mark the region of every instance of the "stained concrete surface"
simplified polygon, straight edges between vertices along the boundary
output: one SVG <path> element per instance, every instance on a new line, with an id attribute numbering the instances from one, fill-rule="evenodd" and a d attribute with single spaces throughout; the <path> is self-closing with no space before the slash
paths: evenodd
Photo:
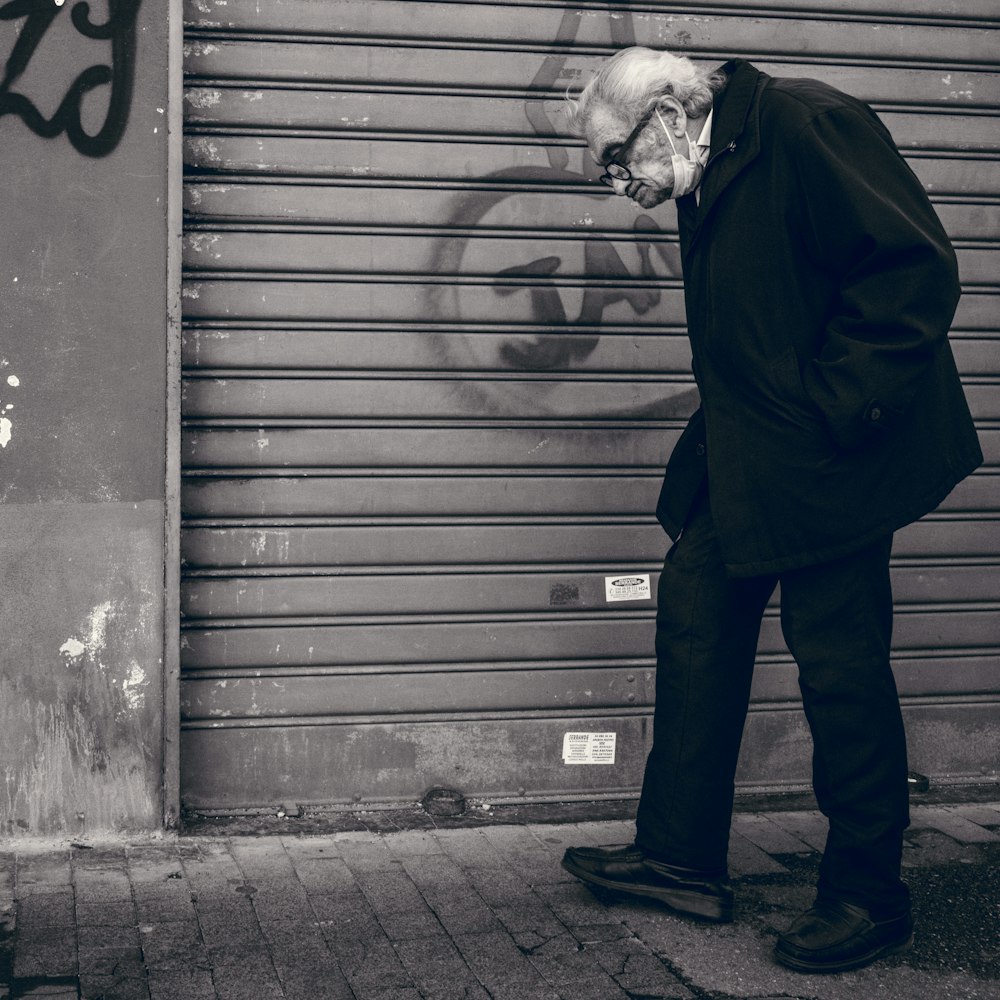
<path id="1" fill-rule="evenodd" d="M 775 936 L 811 901 L 823 833 L 823 818 L 813 811 L 745 812 L 735 816 L 730 863 L 738 894 L 737 920 L 729 926 L 695 924 L 652 904 L 589 891 L 557 864 L 566 845 L 626 843 L 634 828 L 623 820 L 418 829 L 389 833 L 362 829 L 326 835 L 225 836 L 145 839 L 97 844 L 0 844 L 0 999 L 95 1000 L 279 1000 L 731 1000 L 737 998 L 800 1000 L 1000 1000 L 1000 803 L 915 807 L 904 858 L 918 928 L 913 949 L 862 970 L 835 976 L 802 976 L 772 963 Z"/>

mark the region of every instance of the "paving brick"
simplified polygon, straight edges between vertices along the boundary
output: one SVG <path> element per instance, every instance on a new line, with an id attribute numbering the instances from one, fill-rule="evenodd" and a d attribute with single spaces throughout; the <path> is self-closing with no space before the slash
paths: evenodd
<path id="1" fill-rule="evenodd" d="M 73 927 L 76 921 L 73 888 L 68 886 L 57 886 L 57 891 L 29 895 L 19 901 L 17 912 L 17 925 L 20 932 L 49 927 Z"/>
<path id="2" fill-rule="evenodd" d="M 282 839 L 277 837 L 233 839 L 230 843 L 232 855 L 246 880 L 292 878 L 294 874 L 292 860 L 285 852 Z"/>
<path id="3" fill-rule="evenodd" d="M 483 835 L 497 851 L 511 863 L 519 868 L 526 859 L 538 859 L 550 864 L 552 853 L 524 826 L 498 826 L 484 828 Z"/>
<path id="4" fill-rule="evenodd" d="M 570 840 L 565 846 L 582 846 L 589 843 L 600 846 L 622 846 L 634 843 L 636 831 L 634 820 L 609 821 L 589 821 L 568 825 L 564 827 Z M 574 832 L 578 835 L 575 841 L 571 839 Z"/>
<path id="5" fill-rule="evenodd" d="M 515 866 L 519 876 L 529 886 L 545 886 L 566 885 L 577 883 L 577 879 L 561 867 L 560 860 L 554 856 L 540 852 L 523 859 Z"/>
<path id="6" fill-rule="evenodd" d="M 73 976 L 77 973 L 77 948 L 75 928 L 44 928 L 35 930 L 27 934 L 18 934 L 13 963 L 13 973 L 16 978 Z"/>
<path id="7" fill-rule="evenodd" d="M 450 993 L 462 996 L 461 990 L 468 988 L 475 992 L 481 986 L 452 941 L 445 938 L 424 938 L 395 943 L 395 950 L 405 970 L 422 994 L 439 996 Z"/>
<path id="8" fill-rule="evenodd" d="M 485 934 L 457 935 L 452 939 L 464 960 L 479 981 L 485 985 L 490 993 L 494 993 L 494 988 L 513 984 L 543 987 L 547 985 L 541 975 L 506 932 L 493 932 Z"/>
<path id="9" fill-rule="evenodd" d="M 493 908 L 518 902 L 529 897 L 531 893 L 531 887 L 523 881 L 519 874 L 505 864 L 502 869 L 470 867 L 462 869 L 466 879 L 488 906 Z"/>
<path id="10" fill-rule="evenodd" d="M 477 891 L 486 897 L 486 901 L 495 917 L 519 943 L 523 944 L 534 936 L 535 943 L 560 932 L 564 926 L 544 900 L 530 887 L 513 879 L 496 885 L 476 884 Z"/>
<path id="11" fill-rule="evenodd" d="M 198 858 L 202 863 L 217 865 L 229 870 L 235 869 L 235 862 L 232 855 L 231 842 L 228 838 L 211 836 L 190 838 L 188 842 L 197 849 L 196 853 L 184 856 L 186 861 L 190 858 Z"/>
<path id="12" fill-rule="evenodd" d="M 603 974 L 592 980 L 577 980 L 567 983 L 556 983 L 551 986 L 563 1000 L 634 1000 L 622 990 L 613 979 Z"/>
<path id="13" fill-rule="evenodd" d="M 277 973 L 267 956 L 253 956 L 240 954 L 234 964 L 215 965 L 213 969 L 213 980 L 219 1000 L 283 1000 L 283 991 Z"/>
<path id="14" fill-rule="evenodd" d="M 444 927 L 433 912 L 425 906 L 423 909 L 403 910 L 379 910 L 376 914 L 379 923 L 389 938 L 394 941 L 407 941 L 412 938 L 433 937 L 446 933 Z"/>
<path id="15" fill-rule="evenodd" d="M 285 1000 L 355 1000 L 355 994 L 339 967 L 331 960 L 326 963 L 307 964 L 288 969 L 277 966 Z"/>
<path id="16" fill-rule="evenodd" d="M 762 923 L 776 932 L 784 932 L 793 920 L 811 906 L 816 896 L 815 885 L 755 886 L 752 891 Z"/>
<path id="17" fill-rule="evenodd" d="M 738 813 L 734 815 L 732 830 L 769 854 L 787 854 L 810 853 L 814 850 L 810 845 L 790 833 L 771 819 L 768 815 L 759 813 Z"/>
<path id="18" fill-rule="evenodd" d="M 139 921 L 130 899 L 127 904 L 109 902 L 93 903 L 84 903 L 78 902 L 75 909 L 77 926 L 82 929 L 88 927 L 135 927 Z"/>
<path id="19" fill-rule="evenodd" d="M 786 868 L 767 853 L 733 830 L 730 837 L 728 856 L 728 865 L 733 877 L 787 872 Z"/>
<path id="20" fill-rule="evenodd" d="M 126 846 L 125 855 L 128 864 L 139 863 L 150 863 L 176 861 L 187 848 L 197 850 L 197 843 L 194 839 L 187 840 L 165 839 L 161 842 L 144 842 L 133 843 Z"/>
<path id="21" fill-rule="evenodd" d="M 604 892 L 594 893 L 575 879 L 573 884 L 535 887 L 535 892 L 560 921 L 568 926 L 607 922 L 609 908 L 617 905 L 626 897 Z"/>
<path id="22" fill-rule="evenodd" d="M 377 989 L 363 988 L 361 992 L 357 993 L 358 1000 L 422 1000 L 421 994 L 415 987 L 402 988 Z"/>
<path id="23" fill-rule="evenodd" d="M 245 881 L 242 872 L 233 857 L 225 850 L 209 845 L 202 845 L 200 854 L 196 857 L 184 857 L 182 867 L 184 873 L 196 891 L 217 891 L 221 886 L 238 884 Z"/>
<path id="24" fill-rule="evenodd" d="M 938 830 L 962 844 L 971 844 L 1000 842 L 1000 835 L 977 824 L 948 808 L 918 807 L 911 811 L 911 831 L 929 828 Z"/>
<path id="25" fill-rule="evenodd" d="M 201 937 L 198 925 L 193 921 L 167 921 L 139 925 L 144 959 L 149 969 L 175 969 L 195 966 L 210 968 L 209 956 Z"/>
<path id="26" fill-rule="evenodd" d="M 174 847 L 145 847 L 127 850 L 127 869 L 130 880 L 134 883 L 151 882 L 159 882 L 174 873 L 182 871 L 183 866 L 180 854 Z"/>
<path id="27" fill-rule="evenodd" d="M 584 947 L 589 948 L 601 945 L 610 945 L 620 942 L 632 942 L 636 948 L 645 947 L 632 933 L 626 926 L 616 919 L 614 913 L 608 913 L 604 922 L 598 923 L 589 923 L 582 925 L 570 925 L 568 929 Z"/>
<path id="28" fill-rule="evenodd" d="M 451 857 L 461 867 L 473 866 L 479 868 L 505 869 L 509 867 L 508 862 L 493 846 L 480 829 L 434 830 L 433 835 L 447 855 Z"/>
<path id="29" fill-rule="evenodd" d="M 355 992 L 387 990 L 392 989 L 413 988 L 414 984 L 401 963 L 390 941 L 383 935 L 372 935 L 365 939 L 340 939 L 329 942 L 339 965 Z"/>
<path id="30" fill-rule="evenodd" d="M 77 903 L 127 903 L 131 906 L 132 896 L 132 888 L 127 874 L 124 870 L 92 871 L 78 869 L 74 869 L 74 884 Z"/>
<path id="31" fill-rule="evenodd" d="M 261 929 L 268 953 L 277 968 L 291 968 L 333 963 L 333 956 L 325 939 L 319 928 L 305 925 L 298 921 L 280 921 L 262 924 Z"/>
<path id="32" fill-rule="evenodd" d="M 306 859 L 323 860 L 333 857 L 339 857 L 339 849 L 333 836 L 317 836 L 299 837 L 281 836 L 281 843 L 288 857 L 295 863 Z"/>
<path id="33" fill-rule="evenodd" d="M 182 969 L 165 969 L 149 971 L 148 984 L 151 1000 L 215 1000 L 216 992 L 210 969 L 186 968 Z"/>
<path id="34" fill-rule="evenodd" d="M 198 906 L 208 906 L 225 907 L 231 900 L 238 899 L 248 900 L 253 891 L 244 880 L 240 879 L 204 879 L 197 883 L 192 880 L 188 882 L 188 886 L 192 901 Z"/>
<path id="35" fill-rule="evenodd" d="M 260 947 L 264 942 L 257 917 L 249 899 L 241 895 L 230 898 L 216 899 L 209 903 L 204 904 L 199 900 L 196 906 L 198 921 L 204 942 L 210 951 L 243 946 Z"/>
<path id="36" fill-rule="evenodd" d="M 496 917 L 461 869 L 449 858 L 443 855 L 415 855 L 403 859 L 404 868 L 440 924 L 450 933 L 472 933 L 499 929 Z"/>
<path id="37" fill-rule="evenodd" d="M 542 850 L 559 860 L 567 847 L 596 844 L 595 836 L 585 836 L 581 834 L 578 824 L 528 824 L 527 829 Z"/>
<path id="38" fill-rule="evenodd" d="M 92 949 L 86 952 L 81 951 L 79 955 L 79 970 L 81 975 L 101 977 L 145 977 L 145 966 L 141 950 L 137 947 L 130 949 Z"/>
<path id="39" fill-rule="evenodd" d="M 984 804 L 971 804 L 949 807 L 952 812 L 961 817 L 981 826 L 988 827 L 1000 827 L 1000 803 Z"/>
<path id="40" fill-rule="evenodd" d="M 294 870 L 297 879 L 309 894 L 330 894 L 355 885 L 355 876 L 340 856 L 322 860 L 310 859 L 295 862 Z"/>
<path id="41" fill-rule="evenodd" d="M 80 992 L 83 1000 L 149 1000 L 149 990 L 145 975 L 132 977 L 114 976 L 82 976 L 80 982 Z"/>
<path id="42" fill-rule="evenodd" d="M 399 862 L 383 840 L 374 834 L 353 832 L 339 835 L 335 840 L 341 856 L 353 872 L 374 871 L 396 866 Z"/>
<path id="43" fill-rule="evenodd" d="M 58 852 L 41 852 L 28 855 L 20 854 L 16 855 L 16 877 L 19 894 L 23 886 L 34 883 L 53 885 L 69 885 L 72 880 L 72 870 L 68 853 L 64 851 Z"/>
<path id="44" fill-rule="evenodd" d="M 412 899 L 402 902 L 404 894 L 401 890 L 399 898 L 388 891 L 369 898 L 380 924 L 389 938 L 395 941 L 445 934 L 445 930 L 437 916 L 416 894 L 419 903 Z"/>
<path id="45" fill-rule="evenodd" d="M 596 959 L 570 932 L 565 929 L 529 949 L 519 948 L 548 984 L 558 986 L 571 983 L 580 986 L 584 984 L 601 984 L 608 998 L 619 996 L 621 992 Z"/>
<path id="46" fill-rule="evenodd" d="M 16 889 L 16 895 L 19 900 L 23 900 L 31 896 L 58 894 L 65 892 L 71 886 L 67 883 L 28 882 L 22 883 L 18 882 Z"/>
<path id="47" fill-rule="evenodd" d="M 489 991 L 492 1000 L 576 1000 L 568 994 L 562 995 L 546 984 L 533 983 L 500 983 L 490 986 Z"/>
<path id="48" fill-rule="evenodd" d="M 120 975 L 132 976 L 142 974 L 143 962 L 138 928 L 104 927 L 79 928 L 78 943 L 78 960 L 81 974 L 101 976 Z"/>
<path id="49" fill-rule="evenodd" d="M 913 847 L 904 851 L 903 866 L 910 869 L 955 862 L 980 863 L 984 860 L 979 845 L 960 843 L 941 831 L 934 829 L 923 829 L 909 832 L 908 839 Z"/>
<path id="50" fill-rule="evenodd" d="M 75 874 L 84 871 L 107 871 L 116 869 L 124 870 L 127 864 L 128 848 L 124 845 L 100 844 L 84 850 L 75 849 L 72 858 L 72 863 Z"/>
<path id="51" fill-rule="evenodd" d="M 483 986 L 476 984 L 451 985 L 446 983 L 429 985 L 420 989 L 417 995 L 424 1000 L 491 1000 L 491 995 Z"/>
<path id="52" fill-rule="evenodd" d="M 354 939 L 362 940 L 385 935 L 374 912 L 359 889 L 334 895 L 310 896 L 310 904 L 318 927 L 336 954 L 338 945 L 342 942 Z"/>
<path id="53" fill-rule="evenodd" d="M 777 811 L 768 814 L 771 820 L 792 836 L 806 844 L 815 851 L 822 852 L 825 848 L 828 825 L 826 818 L 818 811 Z"/>
<path id="54" fill-rule="evenodd" d="M 16 855 L 12 852 L 6 852 L 0 851 L 0 895 L 4 898 L 13 898 L 14 885 L 14 875 L 16 867 Z"/>
<path id="55" fill-rule="evenodd" d="M 254 879 L 250 886 L 254 890 L 249 897 L 259 920 L 264 921 L 286 920 L 293 923 L 309 910 L 308 896 L 304 887 L 292 873 L 292 877 L 276 879 Z"/>
<path id="56" fill-rule="evenodd" d="M 154 886 L 141 884 L 134 886 L 135 910 L 140 922 L 157 923 L 161 922 L 192 921 L 196 918 L 189 885 L 183 880 Z"/>
<path id="57" fill-rule="evenodd" d="M 513 910 L 498 912 L 498 917 L 503 928 L 510 936 L 521 951 L 526 953 L 538 947 L 548 940 L 564 931 L 565 926 L 550 914 L 544 915 L 519 914 Z"/>
<path id="58" fill-rule="evenodd" d="M 679 979 L 666 969 L 659 959 L 638 942 L 639 947 L 621 952 L 616 956 L 617 961 L 612 961 L 608 953 L 603 954 L 601 964 L 608 963 L 608 971 L 629 997 L 656 997 L 662 1000 L 687 1000 L 694 995 Z"/>
<path id="59" fill-rule="evenodd" d="M 9 985 L 6 983 L 0 984 L 0 997 L 9 997 L 12 991 L 14 997 L 41 997 L 45 1000 L 78 1000 L 79 995 L 79 981 L 77 976 L 66 976 L 41 979 L 34 978 L 27 980 L 14 979 Z"/>
<path id="60" fill-rule="evenodd" d="M 443 853 L 443 848 L 439 840 L 437 840 L 431 831 L 408 831 L 397 833 L 384 834 L 383 840 L 389 850 L 397 857 L 403 858 L 413 856 L 438 855 Z"/>

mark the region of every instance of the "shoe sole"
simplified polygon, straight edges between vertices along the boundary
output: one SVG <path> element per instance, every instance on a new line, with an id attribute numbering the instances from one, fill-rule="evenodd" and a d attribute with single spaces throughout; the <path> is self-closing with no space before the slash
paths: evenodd
<path id="1" fill-rule="evenodd" d="M 564 859 L 561 864 L 565 870 L 582 881 L 618 893 L 652 899 L 681 914 L 701 920 L 718 923 L 733 922 L 733 908 L 694 891 L 661 889 L 639 885 L 627 886 L 603 878 L 576 866 Z"/>
<path id="2" fill-rule="evenodd" d="M 791 956 L 785 955 L 775 949 L 774 956 L 777 962 L 797 972 L 820 974 L 844 972 L 863 967 L 881 959 L 903 951 L 910 947 L 913 941 L 912 931 L 906 939 L 881 946 L 863 955 L 837 962 L 814 963 Z"/>

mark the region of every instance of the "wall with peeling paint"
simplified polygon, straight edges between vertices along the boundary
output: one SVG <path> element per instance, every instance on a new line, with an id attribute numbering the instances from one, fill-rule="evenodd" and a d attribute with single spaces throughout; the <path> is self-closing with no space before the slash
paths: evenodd
<path id="1" fill-rule="evenodd" d="M 167 171 L 167 4 L 126 0 L 117 4 L 58 3 L 0 23 L 0 174 L 4 178 L 2 242 L 0 246 L 0 694 L 0 835 L 81 834 L 160 827 L 162 819 L 162 716 L 165 474 Z"/>

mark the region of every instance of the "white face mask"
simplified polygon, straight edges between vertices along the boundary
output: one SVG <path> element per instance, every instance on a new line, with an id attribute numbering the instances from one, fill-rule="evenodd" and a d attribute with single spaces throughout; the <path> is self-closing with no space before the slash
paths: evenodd
<path id="1" fill-rule="evenodd" d="M 673 153 L 671 160 L 674 176 L 673 188 L 669 197 L 675 199 L 682 197 L 693 192 L 700 184 L 704 171 L 704 165 L 700 159 L 691 159 L 678 153 L 670 132 L 657 109 L 655 113 L 670 143 Z M 688 135 L 689 148 L 696 146 Z"/>

